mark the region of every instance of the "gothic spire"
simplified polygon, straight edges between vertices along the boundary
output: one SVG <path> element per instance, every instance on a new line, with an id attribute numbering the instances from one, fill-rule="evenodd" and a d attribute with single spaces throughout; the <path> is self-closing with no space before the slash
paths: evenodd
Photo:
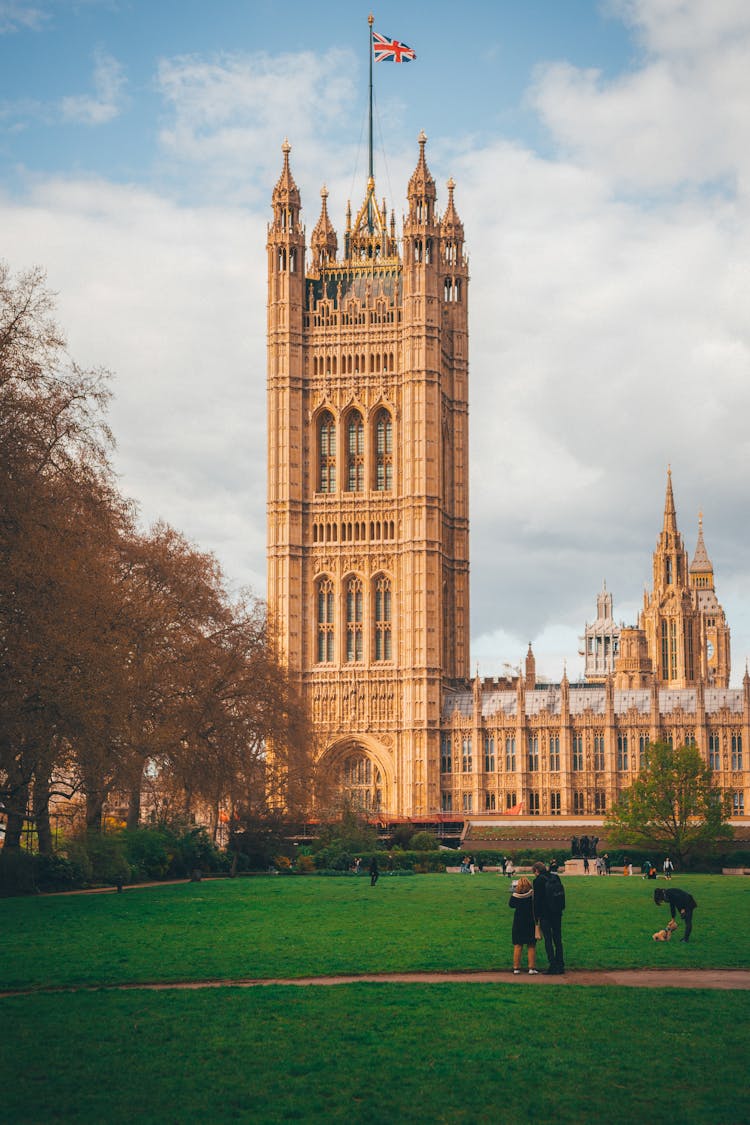
<path id="1" fill-rule="evenodd" d="M 673 494 L 671 472 L 671 466 L 668 466 L 667 481 L 664 515 L 663 531 L 676 537 L 678 533 L 676 519 L 676 513 Z"/>
<path id="2" fill-rule="evenodd" d="M 697 544 L 693 559 L 690 565 L 690 573 L 708 573 L 714 571 L 705 546 L 703 534 L 703 520 L 702 511 L 699 514 L 699 527 Z"/>

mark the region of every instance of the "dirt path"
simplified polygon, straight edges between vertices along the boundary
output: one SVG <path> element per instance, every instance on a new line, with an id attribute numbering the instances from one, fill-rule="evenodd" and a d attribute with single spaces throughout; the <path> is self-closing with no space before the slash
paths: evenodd
<path id="1" fill-rule="evenodd" d="M 479 972 L 423 972 L 344 975 L 267 979 L 247 978 L 176 982 L 142 982 L 106 985 L 64 986 L 0 991 L 0 998 L 55 993 L 144 990 L 153 991 L 214 989 L 227 987 L 244 988 L 265 987 L 273 985 L 296 986 L 327 986 L 357 983 L 412 983 L 427 984 L 456 983 L 500 983 L 531 987 L 603 986 L 737 990 L 750 990 L 750 970 L 733 970 L 649 969 L 635 970 L 568 971 L 564 976 L 547 976 L 542 973 L 531 977 L 525 972 L 516 977 L 510 970 Z"/>

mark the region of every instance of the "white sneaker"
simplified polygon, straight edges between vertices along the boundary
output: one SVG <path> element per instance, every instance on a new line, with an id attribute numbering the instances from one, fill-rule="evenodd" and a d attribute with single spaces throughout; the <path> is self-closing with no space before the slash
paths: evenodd
<path id="1" fill-rule="evenodd" d="M 534 968 L 532 968 L 528 970 L 528 975 L 539 975 L 539 971 Z"/>
<path id="2" fill-rule="evenodd" d="M 520 969 L 514 969 L 513 971 L 514 975 L 519 975 L 521 971 Z"/>

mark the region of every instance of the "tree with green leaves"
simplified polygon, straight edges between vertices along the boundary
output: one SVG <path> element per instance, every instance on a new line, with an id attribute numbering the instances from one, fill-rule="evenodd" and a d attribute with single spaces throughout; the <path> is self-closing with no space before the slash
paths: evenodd
<path id="1" fill-rule="evenodd" d="M 637 777 L 612 808 L 605 822 L 609 843 L 665 849 L 682 864 L 689 859 L 712 850 L 718 842 L 731 839 L 732 829 L 725 819 L 728 813 L 726 797 L 713 783 L 711 770 L 695 746 L 672 747 L 669 743 L 658 742 L 649 745 L 644 766 Z"/>

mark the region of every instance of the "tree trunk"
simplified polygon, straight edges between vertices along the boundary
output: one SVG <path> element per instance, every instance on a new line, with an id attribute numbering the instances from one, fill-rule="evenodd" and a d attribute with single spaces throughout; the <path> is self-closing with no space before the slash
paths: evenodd
<path id="1" fill-rule="evenodd" d="M 102 829 L 102 825 L 103 807 L 105 796 L 102 790 L 92 789 L 86 791 L 86 830 L 93 832 L 100 833 Z"/>
<path id="2" fill-rule="evenodd" d="M 127 817 L 127 828 L 130 830 L 135 830 L 139 827 L 141 816 L 141 804 L 142 798 L 141 783 L 139 779 L 137 784 L 133 786 L 130 792 Z"/>
<path id="3" fill-rule="evenodd" d="M 49 805 L 50 794 L 49 779 L 45 777 L 35 778 L 33 796 L 33 812 L 36 825 L 39 853 L 45 855 L 51 855 L 53 851 L 53 842 L 50 822 Z"/>
<path id="4" fill-rule="evenodd" d="M 5 836 L 3 847 L 3 851 L 20 851 L 22 837 L 26 816 L 29 789 L 27 784 L 16 789 L 7 804 L 7 812 Z"/>

